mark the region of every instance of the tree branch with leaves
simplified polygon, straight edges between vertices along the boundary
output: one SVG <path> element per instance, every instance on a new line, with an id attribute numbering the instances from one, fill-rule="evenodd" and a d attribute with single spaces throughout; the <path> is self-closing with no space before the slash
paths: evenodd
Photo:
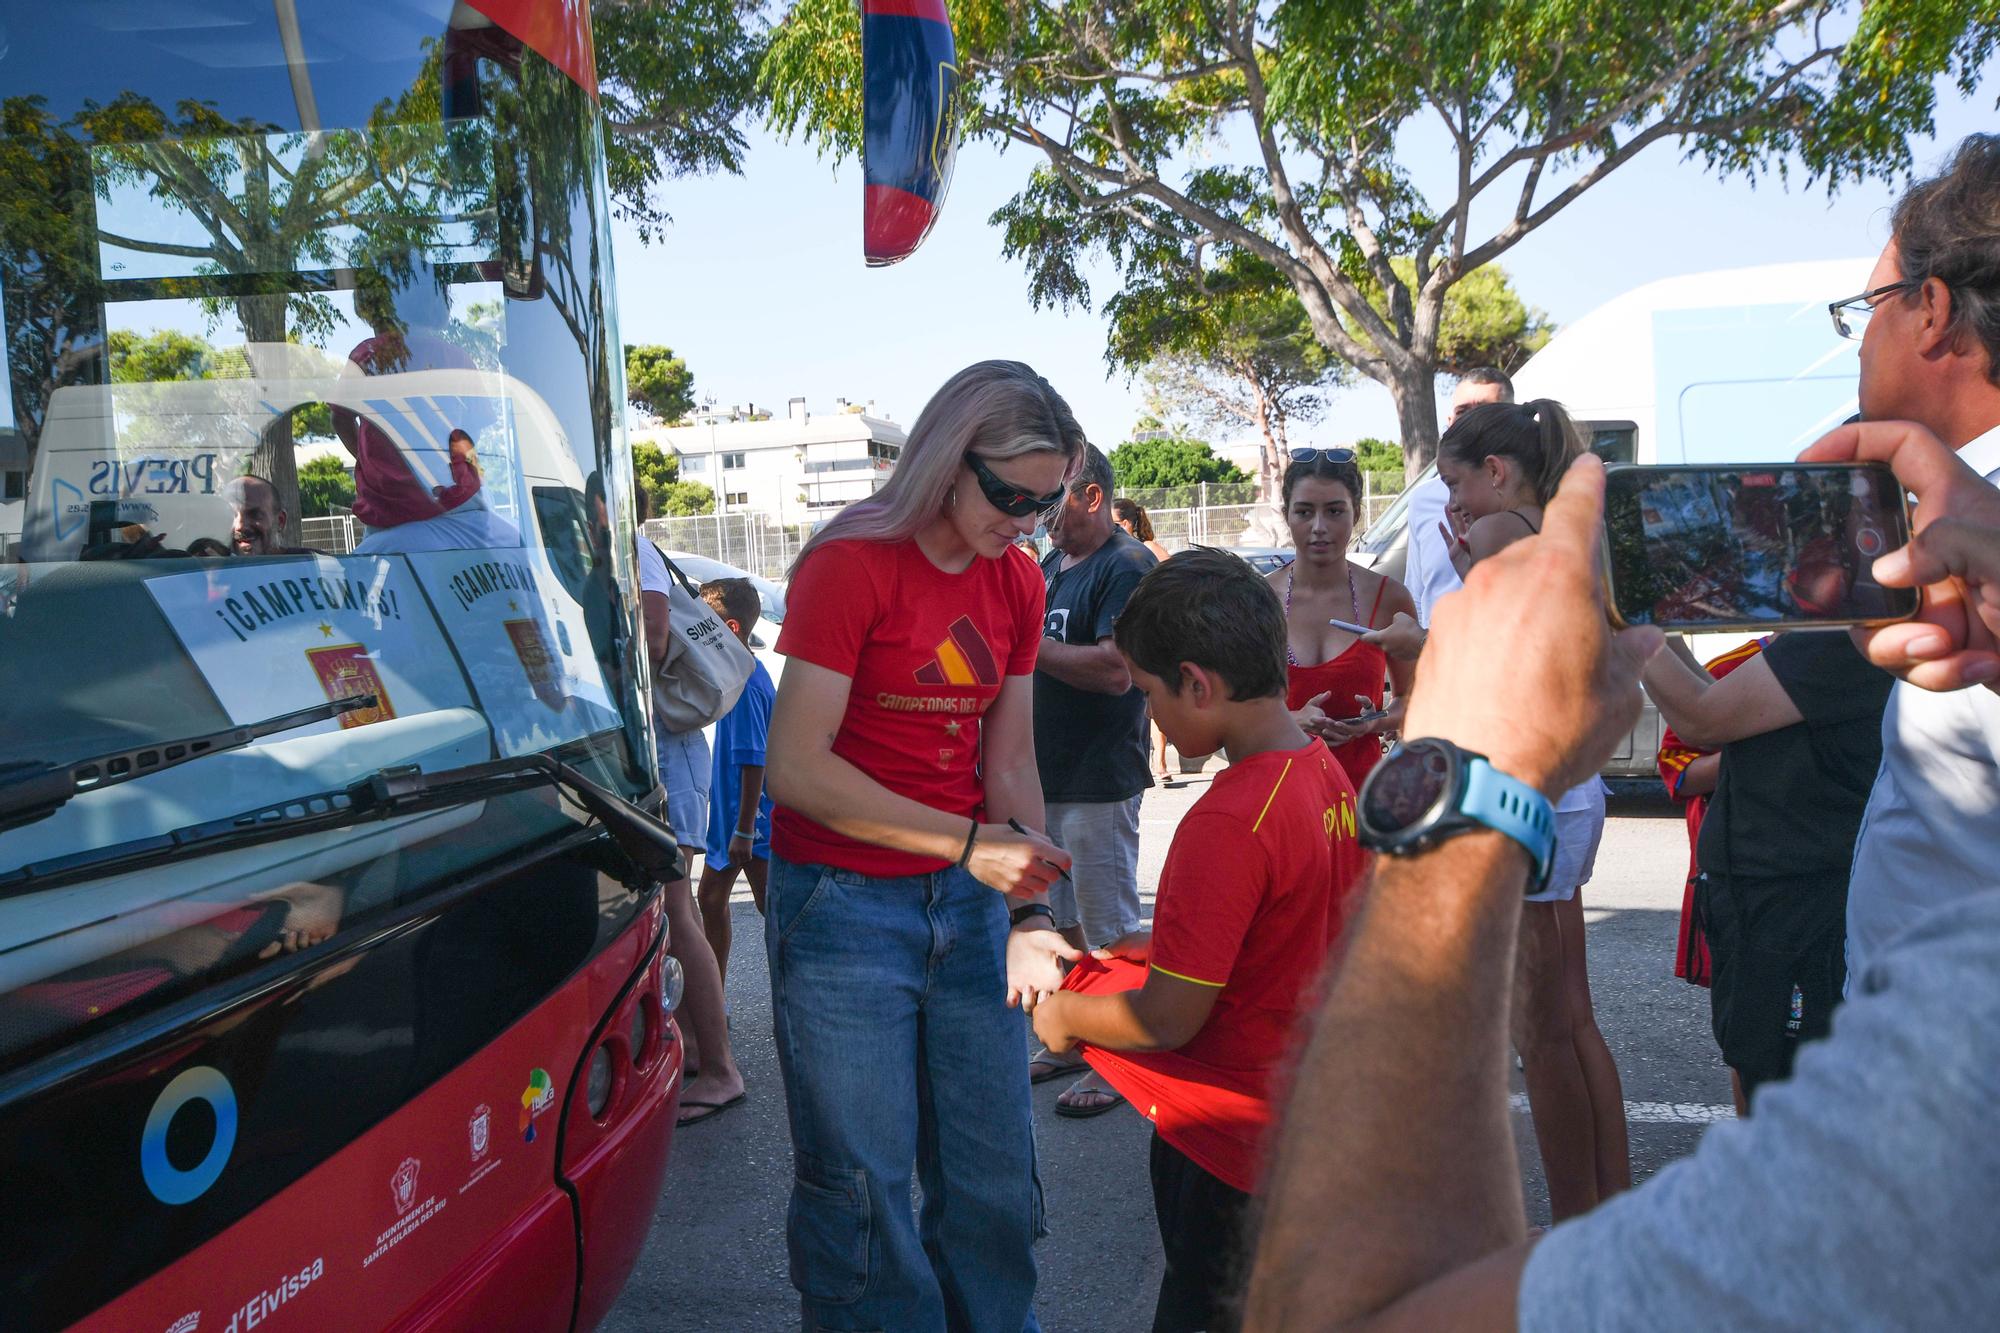
<path id="1" fill-rule="evenodd" d="M 1433 456 L 1438 434 L 1434 379 L 1446 367 L 1447 297 L 1628 162 L 1669 145 L 1699 170 L 1756 178 L 1797 173 L 1828 186 L 1909 172 L 1909 137 L 1930 129 L 1936 78 L 1949 73 L 1970 94 L 2000 35 L 2000 14 L 1990 0 L 1709 0 L 1664 7 L 1595 0 L 1523 5 L 1212 0 L 1133 0 L 1113 8 L 1081 0 L 954 0 L 967 136 L 1030 149 L 1037 159 L 1018 194 L 995 214 L 1005 256 L 1022 261 L 1036 305 L 1091 307 L 1087 266 L 1108 259 L 1126 294 L 1178 283 L 1204 288 L 1233 264 L 1254 259 L 1290 285 L 1321 348 L 1390 390 L 1411 469 Z M 774 126 L 838 157 L 859 151 L 859 43 L 850 0 L 800 0 L 774 31 L 761 75 Z M 1445 185 L 1418 185 L 1405 154 L 1419 119 L 1443 124 L 1453 168 Z"/>

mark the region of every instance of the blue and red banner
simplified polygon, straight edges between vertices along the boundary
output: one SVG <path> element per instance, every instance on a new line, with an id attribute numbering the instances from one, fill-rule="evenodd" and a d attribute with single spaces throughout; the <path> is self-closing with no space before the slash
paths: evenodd
<path id="1" fill-rule="evenodd" d="M 934 225 L 949 185 L 959 133 L 955 102 L 958 79 L 955 45 L 945 0 L 863 0 L 864 255 L 869 266 L 893 265 L 915 251 Z"/>

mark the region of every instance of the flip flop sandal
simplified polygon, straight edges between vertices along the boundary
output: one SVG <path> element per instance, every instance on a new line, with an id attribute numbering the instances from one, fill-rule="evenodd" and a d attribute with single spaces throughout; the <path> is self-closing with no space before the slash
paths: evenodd
<path id="1" fill-rule="evenodd" d="M 1066 1075 L 1075 1073 L 1085 1068 L 1084 1062 L 1066 1063 L 1044 1052 L 1031 1059 L 1029 1066 L 1031 1085 L 1037 1085 Z"/>
<path id="2" fill-rule="evenodd" d="M 682 1128 L 714 1119 L 728 1110 L 745 1102 L 747 1091 L 720 1103 L 703 1101 L 683 1100 L 680 1105 L 680 1111 L 684 1113 L 691 1109 L 702 1113 L 691 1116 L 682 1115 L 677 1118 L 676 1127 Z"/>
<path id="3" fill-rule="evenodd" d="M 1078 1096 L 1106 1099 L 1091 1105 L 1079 1106 L 1058 1101 L 1055 1108 L 1056 1114 L 1066 1118 L 1090 1118 L 1107 1113 L 1128 1100 L 1114 1089 L 1091 1088 L 1080 1091 Z"/>

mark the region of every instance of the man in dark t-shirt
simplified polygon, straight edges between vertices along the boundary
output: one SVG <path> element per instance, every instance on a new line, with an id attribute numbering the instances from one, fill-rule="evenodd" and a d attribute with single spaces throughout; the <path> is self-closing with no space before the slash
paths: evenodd
<path id="1" fill-rule="evenodd" d="M 1116 526 L 1112 509 L 1113 478 L 1108 459 L 1093 446 L 1086 446 L 1085 462 L 1049 528 L 1054 549 L 1041 565 L 1047 586 L 1046 617 L 1035 677 L 1035 742 L 1050 837 L 1073 856 L 1070 879 L 1052 885 L 1051 902 L 1059 926 L 1078 948 L 1102 948 L 1138 929 L 1142 920 L 1136 879 L 1141 795 L 1151 784 L 1147 761 L 1147 718 L 1144 694 L 1135 687 L 1112 638 L 1114 621 L 1142 577 L 1158 563 L 1145 547 Z M 1102 1113 L 1123 1100 L 1092 1073 L 1059 1097 L 1057 1112 L 1074 1117 Z M 1043 1053 L 1030 1066 L 1036 1081 L 1056 1077 L 1081 1062 Z"/>
<path id="2" fill-rule="evenodd" d="M 1739 1082 L 1739 1108 L 1745 1110 L 1757 1085 L 1789 1076 L 1799 1045 L 1826 1034 L 1844 984 L 1845 903 L 1849 865 L 1864 808 L 1882 756 L 1881 721 L 1893 679 L 1864 660 L 1845 632 L 1798 631 L 1773 636 L 1762 653 L 1717 682 L 1667 652 L 1648 665 L 1644 679 L 1662 714 L 1684 739 L 1688 720 L 1703 741 L 1720 747 L 1721 765 L 1697 843 L 1696 909 L 1713 954 L 1713 1029 L 1724 1058 Z"/>

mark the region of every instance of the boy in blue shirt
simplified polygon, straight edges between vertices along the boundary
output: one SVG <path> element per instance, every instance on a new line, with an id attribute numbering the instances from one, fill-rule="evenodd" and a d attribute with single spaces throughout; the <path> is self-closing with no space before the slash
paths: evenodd
<path id="1" fill-rule="evenodd" d="M 747 875 L 756 909 L 763 913 L 769 863 L 772 802 L 764 790 L 767 732 L 776 689 L 762 662 L 758 661 L 734 707 L 714 725 L 711 796 L 703 869 L 697 891 L 704 930 L 725 980 L 732 934 L 729 898 L 739 872 Z M 760 613 L 759 595 L 748 578 L 727 578 L 703 583 L 700 594 L 747 647 Z"/>

